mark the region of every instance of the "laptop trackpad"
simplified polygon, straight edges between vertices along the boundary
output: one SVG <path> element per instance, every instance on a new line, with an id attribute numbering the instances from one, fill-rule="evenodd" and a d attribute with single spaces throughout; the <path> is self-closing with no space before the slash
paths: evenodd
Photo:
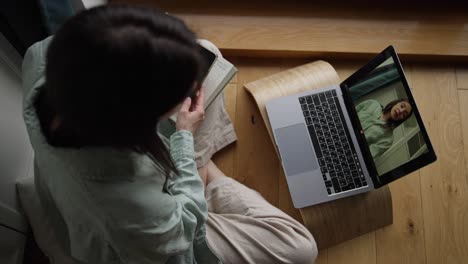
<path id="1" fill-rule="evenodd" d="M 315 153 L 313 151 L 310 141 L 310 137 L 304 124 L 299 124 L 277 129 L 275 131 L 277 141 L 280 151 L 283 164 L 287 175 L 293 175 L 318 169 L 318 166 Z"/>

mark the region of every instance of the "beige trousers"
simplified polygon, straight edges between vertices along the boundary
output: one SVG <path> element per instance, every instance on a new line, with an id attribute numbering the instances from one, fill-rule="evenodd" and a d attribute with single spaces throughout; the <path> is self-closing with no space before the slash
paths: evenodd
<path id="1" fill-rule="evenodd" d="M 207 240 L 214 253 L 226 264 L 232 263 L 236 264 L 251 263 L 255 264 L 270 263 L 283 263 L 308 264 L 313 263 L 317 255 L 317 249 L 315 241 L 309 231 L 301 224 L 277 208 L 267 202 L 259 193 L 228 177 L 222 177 L 212 181 L 207 187 L 205 194 L 208 203 Z M 209 161 L 214 153 L 237 139 L 234 128 L 224 106 L 224 96 L 222 95 L 206 110 L 206 118 L 195 134 L 195 148 L 197 165 L 201 167 Z M 200 43 L 220 56 L 222 56 L 219 50 L 211 43 L 202 39 Z"/>
<path id="2" fill-rule="evenodd" d="M 207 186 L 205 194 L 208 204 L 209 215 L 207 225 L 207 242 L 216 255 L 225 263 L 233 263 L 237 264 L 246 263 L 294 263 L 298 264 L 305 263 L 313 263 L 318 253 L 315 241 L 309 231 L 301 224 L 277 208 L 267 202 L 259 193 L 228 177 L 224 177 L 213 181 Z"/>

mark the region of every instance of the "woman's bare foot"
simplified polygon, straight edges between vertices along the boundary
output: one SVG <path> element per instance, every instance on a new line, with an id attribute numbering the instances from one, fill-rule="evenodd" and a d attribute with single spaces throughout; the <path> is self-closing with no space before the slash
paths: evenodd
<path id="1" fill-rule="evenodd" d="M 227 177 L 216 165 L 211 159 L 205 166 L 207 169 L 206 180 L 206 184 L 207 186 L 210 182 L 219 178 Z"/>

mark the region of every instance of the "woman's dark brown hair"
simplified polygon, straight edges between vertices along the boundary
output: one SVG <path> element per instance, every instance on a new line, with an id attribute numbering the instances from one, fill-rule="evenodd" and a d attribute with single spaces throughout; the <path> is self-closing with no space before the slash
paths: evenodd
<path id="1" fill-rule="evenodd" d="M 411 106 L 411 110 L 408 114 L 405 119 L 399 120 L 397 120 L 389 119 L 386 125 L 385 124 L 386 128 L 392 128 L 392 129 L 397 127 L 405 121 L 411 116 L 413 112 L 413 108 Z M 383 114 L 386 114 L 390 112 L 393 107 L 397 104 L 401 102 L 405 102 L 409 103 L 410 102 L 406 99 L 397 99 L 388 103 L 382 110 Z"/>
<path id="2" fill-rule="evenodd" d="M 167 172 L 177 172 L 168 150 L 156 132 L 160 117 L 168 112 L 189 95 L 194 82 L 198 80 L 201 60 L 195 36 L 181 20 L 159 11 L 146 8 L 117 5 L 109 5 L 84 11 L 68 20 L 54 37 L 47 52 L 46 81 L 43 91 L 41 107 L 46 112 L 58 115 L 61 121 L 60 126 L 47 135 L 49 143 L 56 146 L 79 148 L 89 146 L 100 146 L 129 149 L 148 155 Z"/>

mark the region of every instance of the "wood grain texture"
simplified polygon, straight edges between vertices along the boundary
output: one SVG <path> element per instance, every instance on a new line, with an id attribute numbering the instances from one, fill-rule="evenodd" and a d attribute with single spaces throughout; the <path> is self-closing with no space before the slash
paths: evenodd
<path id="1" fill-rule="evenodd" d="M 463 142 L 466 169 L 465 173 L 467 184 L 468 182 L 468 160 L 467 162 L 468 154 L 468 90 L 459 90 L 458 93 L 460 112 L 460 116 L 462 128 Z"/>
<path id="2" fill-rule="evenodd" d="M 468 90 L 468 67 L 464 66 L 457 66 L 456 69 L 456 84 L 458 89 L 463 89 Z"/>
<path id="3" fill-rule="evenodd" d="M 252 97 L 242 88 L 244 84 L 251 81 L 280 71 L 282 67 L 276 66 L 275 60 L 247 60 L 239 61 L 238 68 L 238 78 L 236 120 L 235 128 L 238 135 L 237 150 L 237 162 L 238 178 L 248 186 L 260 192 L 273 205 L 278 206 L 278 193 L 279 161 L 275 156 L 275 152 L 268 135 L 260 113 L 254 102 Z"/>
<path id="4" fill-rule="evenodd" d="M 375 232 L 372 232 L 345 242 L 338 245 L 334 247 L 328 249 L 328 263 L 333 264 L 350 264 L 375 263 L 376 259 L 376 253 Z"/>
<path id="5" fill-rule="evenodd" d="M 391 196 L 387 187 L 385 187 L 368 193 L 300 209 L 305 226 L 313 233 L 319 248 L 326 248 L 375 230 L 392 223 L 392 213 Z M 271 138 L 271 145 L 275 144 L 271 132 L 271 128 L 269 124 L 265 106 L 265 102 L 275 98 L 294 94 L 312 89 L 316 89 L 338 84 L 339 78 L 336 72 L 331 65 L 323 61 L 316 61 L 274 74 L 264 78 L 243 85 L 252 94 L 261 113 Z M 347 219 L 347 221 L 342 221 L 342 219 Z M 280 177 L 284 177 L 283 173 Z"/>
<path id="6" fill-rule="evenodd" d="M 388 187 L 384 187 L 359 195 L 347 197 L 330 202 L 308 207 L 300 209 L 304 222 L 305 226 L 313 233 L 319 248 L 327 248 L 370 232 L 391 224 L 393 220 L 391 195 Z M 374 241 L 367 241 L 372 243 Z"/>
<path id="7" fill-rule="evenodd" d="M 277 98 L 302 92 L 313 89 L 339 84 L 339 78 L 332 66 L 330 64 L 323 61 L 316 61 L 266 77 L 244 85 L 247 90 L 251 93 L 255 100 L 267 127 L 271 140 L 274 141 L 269 123 L 265 105 L 267 101 Z"/>
<path id="8" fill-rule="evenodd" d="M 320 250 L 318 253 L 317 259 L 316 259 L 314 264 L 325 264 L 329 263 L 328 260 L 328 249 L 323 249 L 325 250 Z"/>
<path id="9" fill-rule="evenodd" d="M 353 54 L 360 54 L 367 59 L 390 43 L 395 43 L 406 67 L 410 55 L 426 54 L 435 51 L 429 58 L 466 56 L 467 27 L 466 3 L 448 10 L 431 9 L 430 5 L 412 5 L 421 11 L 412 9 L 389 12 L 386 8 L 376 12 L 354 11 L 361 8 L 355 1 L 347 3 L 341 1 L 340 8 L 308 0 L 305 8 L 297 8 L 297 2 L 286 5 L 282 2 L 268 1 L 271 7 L 261 5 L 261 1 L 235 2 L 201 0 L 190 3 L 186 0 L 176 1 L 138 0 L 139 4 L 151 2 L 187 17 L 200 36 L 208 38 L 220 46 L 225 53 L 235 56 L 250 55 L 316 57 L 328 58 L 338 56 L 332 64 L 343 80 L 366 61 L 343 61 Z M 390 185 L 394 208 L 394 224 L 385 228 L 321 251 L 317 263 L 321 264 L 332 263 L 466 263 L 468 244 L 467 149 L 468 95 L 464 89 L 468 88 L 466 66 L 441 65 L 434 69 L 426 64 L 412 66 L 409 73 L 414 93 L 438 156 L 437 162 Z M 252 152 L 256 151 L 256 139 L 263 135 L 257 132 L 249 133 L 250 129 L 258 129 L 261 114 L 254 105 L 254 100 L 243 90 L 243 84 L 292 67 L 288 60 L 264 60 L 238 58 L 236 65 L 244 76 L 232 83 L 237 85 L 233 93 L 226 93 L 228 111 L 236 125 L 240 140 L 216 156 L 220 160 L 230 160 L 221 166 L 232 173 L 233 177 L 260 191 L 272 203 L 293 216 L 295 212 L 278 162 L 267 163 L 274 166 L 263 171 L 255 166 L 256 161 L 265 166 L 260 159 L 270 159 L 275 156 L 265 148 L 252 160 Z M 439 2 L 444 7 L 451 7 L 453 3 Z"/>
<path id="10" fill-rule="evenodd" d="M 410 264 L 425 263 L 426 259 L 426 253 L 424 239 L 424 222 L 422 210 L 422 206 L 420 182 L 420 173 L 417 171 L 394 182 L 389 185 L 392 195 L 393 210 L 394 220 L 392 225 L 383 228 L 376 231 L 376 249 L 377 247 L 376 257 L 377 263 L 382 264 L 405 263 Z M 413 87 L 412 75 L 413 69 L 408 65 L 405 69 L 405 73 L 410 87 Z M 399 240 L 399 244 L 394 242 Z"/>
<path id="11" fill-rule="evenodd" d="M 408 65 L 403 61 L 415 98 L 438 155 L 438 161 L 428 167 L 390 184 L 390 188 L 392 192 L 394 223 L 382 229 L 324 250 L 320 250 L 319 257 L 316 263 L 323 264 L 350 263 L 466 263 L 466 251 L 468 199 L 466 190 L 467 186 L 468 128 L 468 93 L 464 90 L 456 90 L 460 84 L 459 77 L 455 83 L 456 74 L 453 66 L 443 65 L 436 69 L 422 65 Z M 240 59 L 240 72 L 252 71 L 246 79 L 255 80 L 296 65 L 288 60 Z M 296 210 L 287 201 L 290 197 L 283 176 L 278 173 L 278 203 L 274 204 L 290 214 Z M 332 63 L 342 81 L 366 62 L 364 61 L 344 61 L 336 60 Z M 246 97 L 250 104 L 254 104 L 250 97 Z M 275 189 L 266 190 L 261 192 L 275 192 Z M 285 189 L 281 190 L 281 182 L 283 182 Z M 243 89 L 242 84 L 237 89 Z M 266 154 L 265 158 L 272 157 Z"/>
<path id="12" fill-rule="evenodd" d="M 157 6 L 184 19 L 197 33 L 200 37 L 209 39 L 219 47 L 225 54 L 255 56 L 261 55 L 276 56 L 325 56 L 329 55 L 341 56 L 353 54 L 370 57 L 390 44 L 394 45 L 402 56 L 445 57 L 452 60 L 456 58 L 468 59 L 468 20 L 466 5 L 456 4 L 456 0 L 447 5 L 428 5 L 424 3 L 412 5 L 407 1 L 400 6 L 393 1 L 368 1 L 364 4 L 357 0 L 350 3 L 339 1 L 295 1 L 281 2 L 260 0 L 227 2 L 210 0 L 194 1 L 144 0 L 123 0 L 115 2 L 130 2 Z"/>
<path id="13" fill-rule="evenodd" d="M 422 207 L 419 172 L 415 172 L 395 182 L 390 184 L 390 189 L 392 193 L 393 213 L 393 224 L 385 227 L 376 231 L 376 237 L 375 241 L 377 250 L 376 255 L 377 263 L 381 264 L 404 263 L 410 264 L 417 263 L 425 263 L 426 259 L 426 255 L 424 239 L 424 221 L 422 213 Z"/>
<path id="14" fill-rule="evenodd" d="M 440 67 L 436 68 L 419 66 L 414 68 L 412 76 L 414 94 L 419 98 L 418 103 L 419 108 L 435 150 L 438 157 L 438 161 L 420 170 L 422 203 L 424 222 L 424 232 L 427 263 L 465 263 L 468 258 L 468 187 L 466 177 L 466 172 L 461 125 L 458 93 L 455 83 L 454 69 L 450 67 Z"/>

